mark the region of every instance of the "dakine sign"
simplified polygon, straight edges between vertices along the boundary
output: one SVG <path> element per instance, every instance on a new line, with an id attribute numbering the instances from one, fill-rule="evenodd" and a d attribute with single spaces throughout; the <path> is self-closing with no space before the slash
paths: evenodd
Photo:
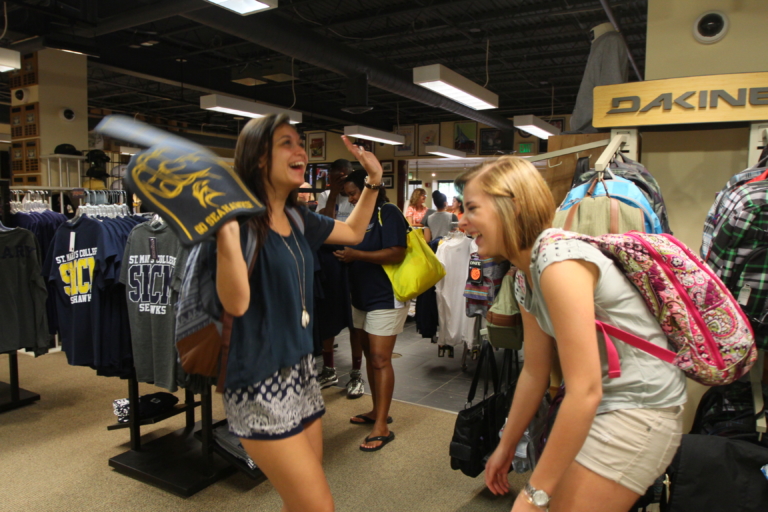
<path id="1" fill-rule="evenodd" d="M 768 120 L 768 73 L 746 73 L 742 74 L 717 75 L 637 82 L 597 87 L 594 91 L 594 107 L 593 124 L 597 127 L 611 127 L 700 123 Z"/>

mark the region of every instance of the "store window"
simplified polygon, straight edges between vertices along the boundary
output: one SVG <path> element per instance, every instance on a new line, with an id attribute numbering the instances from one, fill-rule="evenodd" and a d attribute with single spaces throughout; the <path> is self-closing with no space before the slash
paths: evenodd
<path id="1" fill-rule="evenodd" d="M 444 194 L 447 198 L 446 204 L 450 206 L 452 204 L 454 196 L 458 195 L 457 194 L 453 180 L 439 180 L 437 183 L 437 189 Z"/>

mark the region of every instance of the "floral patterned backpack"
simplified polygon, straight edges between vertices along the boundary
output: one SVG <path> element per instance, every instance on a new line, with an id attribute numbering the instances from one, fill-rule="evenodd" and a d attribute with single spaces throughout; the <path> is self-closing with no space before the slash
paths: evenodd
<path id="1" fill-rule="evenodd" d="M 605 338 L 609 367 L 609 377 L 614 378 L 621 375 L 618 355 L 609 335 L 647 352 L 680 368 L 689 378 L 708 386 L 729 384 L 747 373 L 756 361 L 757 350 L 751 325 L 737 302 L 719 278 L 695 255 L 683 244 L 670 235 L 633 232 L 622 234 L 611 234 L 594 237 L 561 231 L 545 237 L 541 242 L 540 250 L 560 239 L 577 239 L 591 244 L 613 260 L 631 283 L 639 290 L 649 309 L 653 313 L 677 353 L 661 348 L 630 333 L 596 320 L 597 328 Z"/>

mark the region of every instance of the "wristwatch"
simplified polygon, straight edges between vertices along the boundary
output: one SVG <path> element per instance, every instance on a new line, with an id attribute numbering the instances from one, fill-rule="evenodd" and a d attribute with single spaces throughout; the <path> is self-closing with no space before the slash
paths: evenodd
<path id="1" fill-rule="evenodd" d="M 377 184 L 373 184 L 369 183 L 368 178 L 366 175 L 365 179 L 364 186 L 372 190 L 377 190 L 382 187 L 382 183 Z"/>
<path id="2" fill-rule="evenodd" d="M 549 505 L 551 497 L 544 491 L 535 489 L 530 483 L 526 483 L 523 490 L 526 500 L 531 504 L 540 508 L 544 510 L 548 510 Z"/>

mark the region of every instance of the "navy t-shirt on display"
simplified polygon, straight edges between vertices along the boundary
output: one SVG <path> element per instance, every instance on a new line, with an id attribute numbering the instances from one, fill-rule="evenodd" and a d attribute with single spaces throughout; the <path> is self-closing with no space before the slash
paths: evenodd
<path id="1" fill-rule="evenodd" d="M 94 353 L 94 346 L 100 332 L 101 310 L 101 294 L 102 284 L 98 276 L 104 271 L 106 263 L 102 256 L 110 250 L 105 245 L 110 238 L 104 236 L 102 224 L 98 221 L 82 216 L 73 224 L 63 223 L 57 231 L 51 249 L 47 255 L 43 271 L 44 278 L 54 283 L 56 305 L 62 346 L 70 365 L 92 366 L 98 354 Z"/>
<path id="2" fill-rule="evenodd" d="M 381 265 L 360 261 L 355 261 L 350 264 L 349 271 L 352 305 L 357 309 L 366 312 L 385 309 L 397 309 L 404 307 L 404 303 L 396 300 L 394 294 L 391 282 L 389 278 Z M 352 248 L 362 251 L 375 251 L 392 247 L 407 247 L 407 230 L 406 221 L 402 213 L 394 204 L 386 203 L 380 207 L 381 216 L 379 219 L 379 210 L 375 210 L 367 229 L 363 242 Z"/>

